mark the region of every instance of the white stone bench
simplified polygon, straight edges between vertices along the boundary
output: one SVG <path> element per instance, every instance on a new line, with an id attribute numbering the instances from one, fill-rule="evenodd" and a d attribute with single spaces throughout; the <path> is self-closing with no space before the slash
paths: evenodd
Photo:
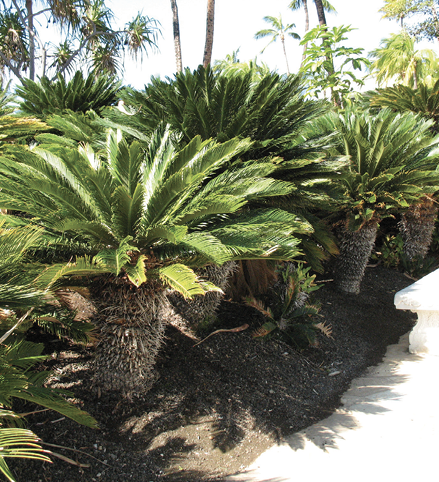
<path id="1" fill-rule="evenodd" d="M 397 309 L 410 310 L 417 313 L 418 321 L 409 336 L 409 351 L 412 353 L 427 353 L 439 356 L 439 269 L 438 269 L 411 285 L 395 294 L 394 303 Z"/>

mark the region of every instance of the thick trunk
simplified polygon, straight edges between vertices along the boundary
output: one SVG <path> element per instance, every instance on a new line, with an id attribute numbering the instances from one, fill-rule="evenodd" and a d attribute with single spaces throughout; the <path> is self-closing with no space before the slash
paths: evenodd
<path id="1" fill-rule="evenodd" d="M 182 72 L 182 59 L 181 48 L 180 31 L 179 26 L 178 9 L 176 0 L 171 0 L 171 4 L 173 17 L 173 27 L 174 45 L 176 60 L 176 66 L 177 72 Z"/>
<path id="2" fill-rule="evenodd" d="M 273 285 L 277 279 L 275 268 L 269 266 L 266 260 L 245 260 L 239 262 L 238 268 L 231 278 L 230 287 L 225 295 L 240 303 L 244 298 L 251 297 L 257 298 L 263 295 L 266 295 L 268 291 Z"/>
<path id="3" fill-rule="evenodd" d="M 205 68 L 211 63 L 212 57 L 213 40 L 214 32 L 214 18 L 215 0 L 208 0 L 207 7 L 206 33 L 206 39 L 204 53 L 203 61 L 203 65 Z"/>
<path id="4" fill-rule="evenodd" d="M 26 0 L 27 22 L 28 27 L 29 31 L 29 53 L 30 57 L 29 76 L 30 80 L 35 80 L 35 40 L 33 34 L 34 29 L 33 20 L 33 9 L 32 0 Z"/>
<path id="5" fill-rule="evenodd" d="M 432 239 L 435 226 L 435 221 L 438 210 L 437 206 L 433 200 L 427 197 L 423 197 L 420 203 L 410 206 L 409 210 L 403 215 L 401 220 L 398 225 L 404 244 L 403 251 L 405 256 L 410 260 L 415 259 L 424 259 L 428 252 Z"/>
<path id="6" fill-rule="evenodd" d="M 344 226 L 341 234 L 340 249 L 340 253 L 337 259 L 334 276 L 335 280 L 335 284 L 338 290 L 346 293 L 357 294 L 360 292 L 360 285 L 375 242 L 378 224 L 374 219 L 365 224 L 356 231 L 350 231 L 348 227 Z"/>
<path id="7" fill-rule="evenodd" d="M 208 323 L 213 321 L 216 311 L 224 295 L 219 292 L 209 292 L 202 296 L 198 296 L 192 300 L 185 300 L 182 295 L 174 291 L 168 294 L 168 298 L 177 313 L 194 328 L 201 323 Z M 221 266 L 208 266 L 197 271 L 197 275 L 201 278 L 211 282 L 224 291 L 228 286 L 232 275 L 237 269 L 237 262 L 228 262 Z"/>
<path id="8" fill-rule="evenodd" d="M 93 387 L 99 391 L 108 392 L 114 391 L 121 393 L 126 397 L 145 394 L 151 387 L 155 379 L 154 367 L 158 353 L 163 343 L 166 323 L 173 315 L 173 310 L 166 297 L 163 288 L 158 284 L 149 283 L 137 288 L 123 279 L 115 277 L 96 280 L 93 284 L 91 290 L 91 296 L 97 310 L 95 322 L 99 330 L 97 350 L 93 366 Z"/>

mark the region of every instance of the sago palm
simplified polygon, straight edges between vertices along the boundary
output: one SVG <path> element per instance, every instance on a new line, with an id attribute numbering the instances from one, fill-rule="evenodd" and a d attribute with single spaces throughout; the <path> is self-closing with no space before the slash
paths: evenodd
<path id="1" fill-rule="evenodd" d="M 379 221 L 390 213 L 405 210 L 422 196 L 423 192 L 435 192 L 439 183 L 438 173 L 434 171 L 437 163 L 438 154 L 437 150 L 438 140 L 432 137 L 429 131 L 431 124 L 410 113 L 396 114 L 386 109 L 373 116 L 367 113 L 348 112 L 339 114 L 332 114 L 321 119 L 320 126 L 327 132 L 334 132 L 336 145 L 328 151 L 333 155 L 348 156 L 350 160 L 349 168 L 341 174 L 338 184 L 342 190 L 345 200 L 341 208 L 346 214 L 342 227 L 340 250 L 335 275 L 337 287 L 342 291 L 349 293 L 358 293 L 365 268 L 374 245 Z"/>
<path id="2" fill-rule="evenodd" d="M 42 355 L 44 345 L 18 339 L 14 336 L 20 324 L 30 316 L 33 309 L 43 305 L 55 294 L 50 291 L 61 275 L 63 269 L 51 270 L 53 276 L 40 280 L 45 268 L 42 264 L 32 265 L 26 262 L 26 252 L 36 248 L 43 240 L 43 229 L 27 226 L 6 228 L 4 219 L 0 224 L 0 307 L 2 311 L 0 321 L 0 471 L 8 480 L 15 481 L 14 477 L 6 462 L 7 458 L 30 458 L 49 462 L 51 453 L 40 446 L 38 437 L 30 431 L 23 428 L 24 421 L 21 415 L 13 411 L 13 401 L 18 398 L 36 403 L 60 413 L 88 426 L 96 427 L 96 421 L 90 416 L 65 400 L 62 395 L 67 396 L 71 393 L 48 389 L 45 385 L 51 373 L 31 370 L 35 365 L 47 359 L 47 355 Z M 18 320 L 12 319 L 10 323 L 8 318 L 20 312 L 24 313 Z"/>
<path id="3" fill-rule="evenodd" d="M 409 111 L 416 113 L 427 119 L 432 119 L 433 123 L 430 129 L 437 134 L 439 130 L 439 79 L 431 86 L 422 83 L 415 89 L 401 85 L 378 90 L 370 99 L 370 106 L 375 107 L 388 107 L 394 111 L 403 113 Z M 436 200 L 427 194 L 403 214 L 399 224 L 400 231 L 404 240 L 404 254 L 410 260 L 417 258 L 425 258 L 431 243 L 435 226 L 435 221 L 438 209 Z"/>
<path id="4" fill-rule="evenodd" d="M 310 122 L 328 110 L 327 102 L 305 99 L 306 88 L 300 76 L 292 75 L 286 78 L 274 73 L 266 73 L 256 80 L 252 71 L 240 71 L 216 73 L 209 68 L 201 67 L 192 72 L 188 69 L 165 81 L 156 78 L 142 91 L 127 89 L 121 93 L 125 103 L 124 112 L 113 117 L 129 133 L 133 129 L 149 132 L 165 121 L 181 134 L 181 144 L 185 144 L 193 137 L 199 135 L 204 139 L 214 138 L 222 142 L 237 136 L 250 138 L 253 142 L 244 158 L 250 160 L 271 157 L 278 166 L 277 176 L 294 184 L 295 188 L 283 202 L 283 208 L 305 215 L 317 205 L 324 207 L 328 199 L 315 181 L 332 176 L 335 170 L 334 165 L 327 161 L 323 162 L 319 155 L 320 149 L 326 141 L 317 135 L 311 135 L 304 139 L 303 132 Z M 323 253 L 313 249 L 310 242 L 307 252 L 308 261 L 312 262 L 314 267 L 319 268 Z M 334 244 L 321 229 L 322 236 L 316 241 L 328 251 L 334 253 Z"/>
<path id="5" fill-rule="evenodd" d="M 94 257 L 87 267 L 111 273 L 94 279 L 92 291 L 99 313 L 100 341 L 96 363 L 96 384 L 107 390 L 120 390 L 127 394 L 144 392 L 150 384 L 155 357 L 162 342 L 165 323 L 171 309 L 164 295 L 164 286 L 169 286 L 189 298 L 215 288 L 198 279 L 189 266 L 220 265 L 230 260 L 260 258 L 292 258 L 298 254 L 298 241 L 292 233 L 309 231 L 311 227 L 294 216 L 278 209 L 245 210 L 244 206 L 251 200 L 287 193 L 292 189 L 288 183 L 266 178 L 277 169 L 274 164 L 249 162 L 228 170 L 229 160 L 242 154 L 248 147 L 250 141 L 233 139 L 222 144 L 195 138 L 179 151 L 174 148 L 171 131 L 161 128 L 146 145 L 135 140 L 128 143 L 119 132 L 110 130 L 105 143 L 97 150 L 88 144 L 68 148 L 64 139 L 29 151 L 11 148 L 9 156 L 1 159 L 0 191 L 0 207 L 24 212 L 29 216 L 19 221 L 43 226 L 53 239 L 50 248 L 70 257 L 86 247 Z"/>
<path id="6" fill-rule="evenodd" d="M 121 84 L 115 77 L 103 74 L 97 76 L 90 74 L 85 79 L 81 71 L 77 71 L 71 80 L 67 82 L 60 74 L 55 82 L 43 77 L 38 83 L 28 79 L 22 79 L 22 85 L 16 88 L 16 94 L 20 98 L 19 107 L 22 113 L 44 119 L 53 114 L 60 114 L 68 110 L 76 112 L 85 112 L 92 109 L 99 114 L 103 108 L 116 103 Z"/>

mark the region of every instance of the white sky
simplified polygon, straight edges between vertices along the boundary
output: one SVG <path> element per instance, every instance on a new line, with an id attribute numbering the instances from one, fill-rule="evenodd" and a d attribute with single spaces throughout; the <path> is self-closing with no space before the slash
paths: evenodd
<path id="1" fill-rule="evenodd" d="M 303 10 L 292 12 L 288 7 L 290 0 L 216 0 L 213 54 L 213 60 L 222 59 L 239 48 L 238 58 L 244 62 L 255 58 L 268 64 L 271 69 L 283 74 L 287 70 L 280 42 L 274 42 L 261 55 L 260 51 L 268 44 L 270 38 L 255 40 L 253 35 L 259 30 L 270 27 L 262 18 L 267 15 L 276 17 L 281 14 L 284 25 L 294 22 L 296 34 L 303 35 L 305 18 Z M 163 36 L 158 41 L 160 51 L 144 58 L 142 65 L 126 61 L 125 83 L 141 89 L 149 80 L 151 76 L 172 77 L 175 71 L 175 60 L 173 40 L 171 4 L 169 0 L 109 0 L 108 5 L 118 18 L 117 27 L 121 27 L 139 11 L 160 21 Z M 350 25 L 357 29 L 349 34 L 348 46 L 365 48 L 364 54 L 378 47 L 381 40 L 398 31 L 399 27 L 395 21 L 382 20 L 378 11 L 384 4 L 384 0 L 330 0 L 339 14 L 327 14 L 328 26 Z M 178 0 L 183 65 L 195 69 L 202 62 L 205 38 L 207 0 Z M 291 73 L 297 72 L 300 64 L 303 47 L 299 45 L 299 41 L 289 37 L 286 46 Z M 312 27 L 318 23 L 313 0 L 308 0 Z M 436 43 L 428 42 L 423 47 L 436 49 Z"/>

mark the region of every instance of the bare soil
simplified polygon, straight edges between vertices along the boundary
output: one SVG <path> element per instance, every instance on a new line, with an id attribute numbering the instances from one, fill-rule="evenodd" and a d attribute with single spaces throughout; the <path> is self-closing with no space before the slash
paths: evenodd
<path id="1" fill-rule="evenodd" d="M 340 404 L 340 397 L 347 389 L 352 379 L 361 375 L 367 367 L 380 362 L 389 344 L 397 343 L 399 337 L 411 329 L 415 321 L 415 314 L 395 310 L 393 303 L 394 293 L 414 282 L 401 273 L 379 267 L 367 268 L 360 295 L 337 294 L 330 281 L 322 283 L 322 288 L 315 292 L 313 299 L 321 304 L 321 320 L 333 327 L 332 339 L 319 335 L 318 345 L 299 352 L 284 343 L 254 339 L 250 334 L 262 324 L 261 315 L 252 308 L 225 300 L 221 305 L 214 329 L 238 327 L 248 322 L 249 328 L 238 333 L 221 332 L 194 347 L 197 340 L 171 326 L 167 330 L 167 342 L 157 365 L 159 378 L 145 398 L 130 401 L 103 395 L 99 398 L 92 394 L 88 364 L 92 354 L 90 350 L 55 343 L 49 344 L 54 354 L 49 364 L 54 373 L 52 385 L 59 388 L 67 388 L 75 393 L 74 402 L 92 414 L 99 421 L 99 431 L 83 427 L 53 412 L 45 412 L 28 417 L 29 427 L 47 443 L 71 448 L 46 447 L 87 466 L 79 467 L 55 458 L 53 464 L 30 461 L 11 461 L 12 466 L 19 482 L 91 482 L 220 481 L 225 476 L 242 470 L 271 445 L 278 443 L 285 437 L 329 416 Z"/>

